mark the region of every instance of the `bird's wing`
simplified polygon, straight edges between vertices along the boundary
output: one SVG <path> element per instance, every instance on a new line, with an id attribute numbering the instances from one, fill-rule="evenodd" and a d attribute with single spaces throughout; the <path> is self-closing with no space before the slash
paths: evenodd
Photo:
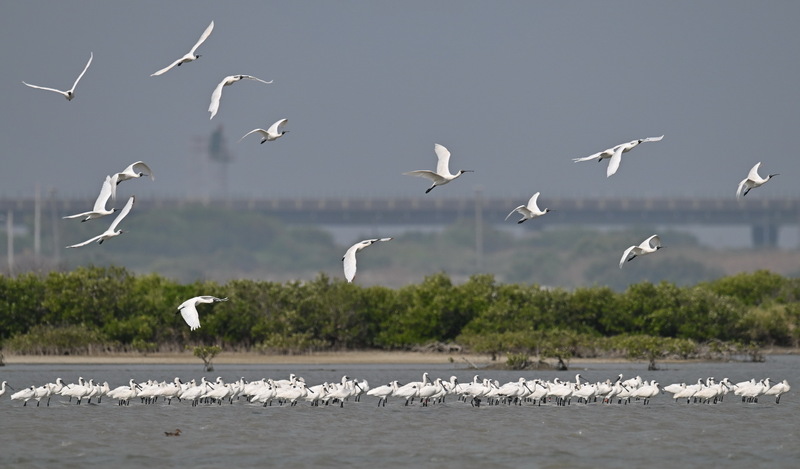
<path id="1" fill-rule="evenodd" d="M 80 213 L 72 215 L 62 217 L 62 219 L 70 219 L 82 217 L 90 215 L 90 214 L 94 212 L 82 212 L 84 213 Z"/>
<path id="2" fill-rule="evenodd" d="M 273 82 L 273 80 L 267 81 L 261 79 L 253 76 L 247 75 L 241 75 L 242 78 L 245 79 L 255 80 L 266 84 L 272 84 Z"/>
<path id="3" fill-rule="evenodd" d="M 74 91 L 78 83 L 84 75 L 88 69 L 93 59 L 93 54 L 94 53 L 90 52 L 90 58 L 87 63 L 85 67 L 81 73 L 77 78 L 74 83 L 70 91 Z"/>
<path id="4" fill-rule="evenodd" d="M 343 264 L 344 274 L 347 282 L 352 282 L 356 273 L 356 253 L 364 242 L 360 242 L 355 244 L 348 249 L 343 257 Z"/>
<path id="5" fill-rule="evenodd" d="M 223 88 L 228 78 L 228 76 L 217 85 L 212 93 L 211 97 L 211 101 L 208 110 L 211 114 L 210 120 L 212 119 L 218 111 L 220 103 Z"/>
<path id="6" fill-rule="evenodd" d="M 743 196 L 746 185 L 746 184 L 748 180 L 747 178 L 740 182 L 737 189 L 736 194 L 737 199 L 739 199 Z"/>
<path id="7" fill-rule="evenodd" d="M 652 235 L 652 236 L 646 239 L 642 244 L 651 248 L 655 248 L 661 246 L 660 236 L 656 235 Z"/>
<path id="8" fill-rule="evenodd" d="M 131 209 L 133 205 L 135 200 L 135 196 L 131 196 L 126 204 L 117 216 L 109 227 L 109 231 L 114 231 L 119 223 L 127 216 Z"/>
<path id="9" fill-rule="evenodd" d="M 445 180 L 442 176 L 435 172 L 427 170 L 418 170 L 414 171 L 410 171 L 402 174 L 405 175 L 416 176 L 425 178 L 437 183 L 441 183 Z"/>
<path id="10" fill-rule="evenodd" d="M 573 158 L 573 162 L 580 162 L 594 160 L 596 159 L 601 160 L 604 158 L 607 158 L 613 155 L 613 153 L 616 149 L 616 146 L 588 156 L 580 158 Z"/>
<path id="11" fill-rule="evenodd" d="M 579 162 L 588 161 L 592 160 L 597 159 L 605 152 L 608 150 L 604 150 L 603 152 L 599 152 L 586 157 L 576 158 L 571 159 L 575 162 Z"/>
<path id="12" fill-rule="evenodd" d="M 228 301 L 228 298 L 218 298 L 214 296 L 208 295 L 201 295 L 203 296 L 199 296 L 192 299 L 195 303 L 199 302 L 206 303 L 211 303 L 215 302 Z"/>
<path id="13" fill-rule="evenodd" d="M 525 207 L 524 205 L 520 205 L 511 211 L 505 218 L 505 220 L 508 220 L 509 217 L 516 212 L 517 212 L 521 209 L 524 209 Z"/>
<path id="14" fill-rule="evenodd" d="M 761 162 L 758 162 L 757 164 L 752 167 L 748 174 L 748 179 L 749 179 L 753 181 L 758 181 L 762 179 L 758 173 L 759 167 L 760 169 Z"/>
<path id="15" fill-rule="evenodd" d="M 112 200 L 116 201 L 116 188 L 120 181 L 119 180 L 119 173 L 115 173 L 115 174 L 111 176 L 111 196 Z"/>
<path id="16" fill-rule="evenodd" d="M 151 76 L 159 76 L 165 73 L 183 61 L 184 59 L 185 58 L 181 57 L 166 67 L 159 70 L 150 75 Z"/>
<path id="17" fill-rule="evenodd" d="M 440 175 L 450 175 L 449 166 L 449 162 L 451 154 L 447 148 L 442 145 L 437 143 L 434 147 L 434 150 L 437 156 L 437 167 L 436 172 Z"/>
<path id="18" fill-rule="evenodd" d="M 264 136 L 265 137 L 267 136 L 267 132 L 263 129 L 258 128 L 252 130 L 239 139 L 239 143 L 240 142 L 246 137 L 256 132 L 257 132 Z"/>
<path id="19" fill-rule="evenodd" d="M 269 127 L 268 132 L 268 133 L 275 134 L 280 134 L 282 128 L 286 123 L 289 120 L 285 118 L 276 122 Z"/>
<path id="20" fill-rule="evenodd" d="M 103 233 L 87 240 L 81 243 L 76 244 L 65 247 L 68 248 L 76 248 L 84 246 L 92 243 L 99 240 L 103 237 Z"/>
<path id="21" fill-rule="evenodd" d="M 196 329 L 200 328 L 199 315 L 194 302 L 187 302 L 189 301 L 183 303 L 179 309 L 180 313 L 184 320 L 189 326 L 192 331 Z"/>
<path id="22" fill-rule="evenodd" d="M 185 307 L 190 304 L 193 304 L 196 300 L 196 299 L 200 297 L 194 297 L 186 300 L 177 307 L 178 311 L 179 310 Z"/>
<path id="23" fill-rule="evenodd" d="M 537 202 L 540 192 L 537 192 L 530 198 L 527 204 L 527 207 L 529 210 L 538 212 L 540 211 L 538 207 Z"/>
<path id="24" fill-rule="evenodd" d="M 55 92 L 64 95 L 68 94 L 64 91 L 52 88 L 39 86 L 26 83 L 26 82 L 22 81 L 22 83 L 29 87 L 37 89 L 45 90 Z"/>
<path id="25" fill-rule="evenodd" d="M 631 246 L 625 250 L 620 260 L 619 267 L 622 268 L 624 264 L 628 259 L 628 258 L 632 252 L 639 248 L 636 246 Z"/>
<path id="26" fill-rule="evenodd" d="M 608 165 L 607 170 L 607 177 L 614 175 L 617 171 L 620 165 L 624 146 L 618 146 L 611 158 Z"/>
<path id="27" fill-rule="evenodd" d="M 643 141 L 641 142 L 657 142 L 663 139 L 664 137 L 664 135 L 657 137 L 649 137 L 641 140 Z"/>
<path id="28" fill-rule="evenodd" d="M 106 210 L 106 206 L 109 198 L 110 198 L 112 193 L 111 178 L 110 176 L 106 176 L 106 178 L 103 183 L 99 194 L 94 204 L 93 211 L 98 212 Z"/>
<path id="29" fill-rule="evenodd" d="M 154 175 L 152 171 L 147 164 L 141 161 L 137 161 L 129 167 L 133 172 L 138 174 L 142 173 L 149 176 L 154 181 Z"/>
<path id="30" fill-rule="evenodd" d="M 208 27 L 205 30 L 195 45 L 191 48 L 189 52 L 191 55 L 195 55 L 196 50 L 210 35 L 213 30 L 214 26 L 214 21 L 212 20 Z"/>

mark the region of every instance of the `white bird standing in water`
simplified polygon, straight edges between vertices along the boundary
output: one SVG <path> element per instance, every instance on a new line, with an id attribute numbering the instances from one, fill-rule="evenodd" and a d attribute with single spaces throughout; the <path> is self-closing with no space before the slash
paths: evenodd
<path id="1" fill-rule="evenodd" d="M 631 246 L 625 250 L 618 266 L 622 268 L 625 262 L 632 260 L 636 257 L 656 252 L 657 250 L 662 248 L 660 238 L 654 234 L 637 246 Z"/>
<path id="2" fill-rule="evenodd" d="M 434 150 L 437 156 L 437 167 L 436 171 L 424 170 L 418 170 L 402 173 L 406 175 L 422 177 L 433 181 L 433 185 L 425 191 L 430 192 L 434 187 L 446 184 L 457 178 L 467 172 L 475 172 L 472 170 L 461 170 L 455 174 L 451 174 L 449 168 L 450 153 L 448 149 L 438 143 L 434 145 Z"/>
<path id="3" fill-rule="evenodd" d="M 78 76 L 73 85 L 70 89 L 66 91 L 62 91 L 57 89 L 45 87 L 34 85 L 29 84 L 23 81 L 22 83 L 31 88 L 40 89 L 54 92 L 58 93 L 62 95 L 69 101 L 73 99 L 75 95 L 75 89 L 78 83 L 88 69 L 93 59 L 93 53 L 90 52 L 90 58 L 81 74 Z"/>
<path id="4" fill-rule="evenodd" d="M 195 53 L 198 48 L 210 35 L 214 27 L 214 21 L 212 21 L 195 44 L 187 54 L 178 59 L 168 66 L 150 75 L 151 76 L 158 76 L 165 73 L 174 67 L 182 65 L 184 63 L 193 61 L 200 57 L 200 55 Z"/>
<path id="5" fill-rule="evenodd" d="M 506 221 L 513 213 L 518 212 L 524 217 L 516 223 L 520 224 L 527 220 L 541 216 L 551 211 L 548 207 L 543 210 L 539 209 L 537 202 L 540 192 L 536 192 L 528 201 L 527 205 L 520 205 L 510 212 L 505 219 Z"/>
<path id="6" fill-rule="evenodd" d="M 579 162 L 593 160 L 601 161 L 610 158 L 610 159 L 607 169 L 607 177 L 609 177 L 617 172 L 621 162 L 622 154 L 631 150 L 640 144 L 646 142 L 656 142 L 662 140 L 664 135 L 657 137 L 652 137 L 635 140 L 617 145 L 605 150 L 586 157 L 573 159 L 574 162 Z"/>
<path id="7" fill-rule="evenodd" d="M 196 308 L 197 304 L 202 303 L 211 303 L 228 301 L 228 298 L 219 298 L 212 296 L 204 295 L 206 296 L 199 296 L 188 299 L 178 306 L 176 314 L 179 312 L 192 331 L 201 327 L 200 325 L 198 312 Z"/>
<path id="8" fill-rule="evenodd" d="M 371 239 L 364 240 L 353 245 L 348 249 L 342 259 L 345 277 L 348 283 L 352 282 L 356 273 L 356 253 L 373 244 L 376 242 L 384 242 L 392 240 L 394 238 L 388 237 L 389 238 Z"/>
<path id="9" fill-rule="evenodd" d="M 116 228 L 119 224 L 129 213 L 134 203 L 135 196 L 131 196 L 126 204 L 106 231 L 101 234 L 81 243 L 69 246 L 66 248 L 75 248 L 84 246 L 96 241 L 101 244 L 106 240 L 117 236 L 125 232 L 121 230 L 116 230 Z"/>
<path id="10" fill-rule="evenodd" d="M 773 177 L 780 174 L 769 174 L 766 178 L 762 178 L 758 173 L 761 162 L 759 162 L 754 166 L 752 167 L 747 177 L 739 183 L 736 194 L 737 200 L 748 194 L 751 189 L 758 187 L 764 184 Z"/>
<path id="11" fill-rule="evenodd" d="M 772 395 L 776 396 L 776 404 L 778 404 L 780 400 L 781 395 L 788 392 L 791 388 L 791 387 L 785 378 L 783 381 L 776 384 L 770 388 L 764 393 L 767 395 Z"/>
<path id="12" fill-rule="evenodd" d="M 218 111 L 222 94 L 223 87 L 228 86 L 243 79 L 254 80 L 267 84 L 270 84 L 274 81 L 265 81 L 256 77 L 248 75 L 234 75 L 226 77 L 217 85 L 212 94 L 210 105 L 208 110 L 211 114 L 210 119 L 214 117 Z"/>
<path id="13" fill-rule="evenodd" d="M 254 133 L 258 132 L 262 137 L 261 144 L 262 144 L 268 141 L 273 141 L 279 138 L 289 131 L 283 131 L 283 128 L 288 121 L 289 120 L 285 118 L 278 121 L 273 124 L 266 130 L 259 128 L 254 129 L 249 132 L 240 138 L 239 142 L 248 136 Z"/>
<path id="14" fill-rule="evenodd" d="M 80 221 L 84 222 L 93 219 L 99 218 L 116 212 L 116 209 L 106 209 L 107 203 L 112 193 L 112 184 L 110 176 L 106 176 L 105 180 L 101 188 L 101 190 L 96 200 L 92 211 L 80 213 L 63 217 L 65 219 L 71 219 L 73 218 L 86 217 Z"/>
<path id="15" fill-rule="evenodd" d="M 11 400 L 20 400 L 24 402 L 23 406 L 26 406 L 28 401 L 34 398 L 36 386 L 31 386 L 21 390 L 11 395 Z"/>
<path id="16" fill-rule="evenodd" d="M 138 161 L 126 167 L 122 172 L 115 173 L 111 178 L 111 196 L 113 200 L 116 200 L 116 187 L 120 182 L 145 176 L 151 177 L 149 178 L 154 181 L 154 174 L 147 164 L 141 161 Z"/>

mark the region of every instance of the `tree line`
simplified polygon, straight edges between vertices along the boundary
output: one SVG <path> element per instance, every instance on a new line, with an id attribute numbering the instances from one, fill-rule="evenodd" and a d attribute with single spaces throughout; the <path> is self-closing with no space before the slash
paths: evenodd
<path id="1" fill-rule="evenodd" d="M 379 286 L 362 287 L 320 274 L 313 281 L 284 283 L 250 280 L 234 280 L 222 283 L 208 281 L 183 284 L 155 274 L 136 275 L 121 267 L 81 267 L 69 272 L 0 276 L 0 341 L 7 352 L 32 354 L 97 353 L 116 351 L 175 351 L 198 345 L 216 345 L 225 350 L 244 350 L 268 353 L 302 353 L 315 350 L 406 349 L 428 343 L 456 343 L 479 352 L 517 354 L 522 362 L 530 355 L 567 357 L 621 350 L 630 357 L 669 353 L 691 357 L 701 344 L 724 348 L 736 344 L 750 346 L 774 345 L 796 347 L 800 341 L 800 280 L 762 271 L 736 275 L 687 287 L 665 282 L 631 284 L 623 293 L 601 286 L 574 289 L 544 288 L 534 284 L 502 284 L 489 275 L 476 275 L 457 285 L 444 273 L 428 276 L 420 283 L 393 289 Z M 175 308 L 186 299 L 200 294 L 231 298 L 229 302 L 199 306 L 202 328 L 191 332 Z"/>

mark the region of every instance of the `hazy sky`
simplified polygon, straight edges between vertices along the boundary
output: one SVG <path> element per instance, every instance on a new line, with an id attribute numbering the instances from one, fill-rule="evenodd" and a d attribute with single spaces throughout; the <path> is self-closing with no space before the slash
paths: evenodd
<path id="1" fill-rule="evenodd" d="M 452 151 L 451 170 L 476 170 L 425 197 L 471 196 L 478 186 L 488 195 L 526 198 L 537 190 L 545 207 L 549 196 L 678 196 L 733 197 L 738 183 L 758 160 L 764 172 L 782 175 L 748 197 L 798 197 L 796 135 L 800 121 L 799 1 L 704 1 L 308 1 L 165 2 L 5 1 L 0 9 L 0 140 L 3 165 L 0 174 L 0 196 L 31 196 L 36 183 L 65 197 L 94 198 L 104 177 L 139 159 L 150 164 L 157 181 L 133 181 L 124 191 L 147 197 L 176 197 L 219 192 L 222 185 L 209 176 L 223 173 L 196 154 L 197 140 L 222 125 L 235 158 L 228 171 L 230 195 L 252 197 L 337 196 L 424 196 L 428 181 L 401 175 L 404 171 L 435 168 L 434 143 L 441 143 Z M 624 156 L 621 171 L 607 180 L 603 163 L 570 161 L 625 141 L 666 134 L 662 142 L 644 144 Z M 219 114 L 210 122 L 207 110 L 212 90 L 224 76 L 248 73 L 275 83 L 239 82 L 225 89 Z M 199 51 L 201 58 L 158 77 L 148 76 L 186 53 L 212 19 L 217 27 Z M 245 132 L 288 117 L 286 137 L 260 145 L 257 136 L 235 143 Z M 26 88 L 20 81 L 67 90 L 85 64 L 91 51 L 95 58 L 70 103 L 57 94 Z"/>

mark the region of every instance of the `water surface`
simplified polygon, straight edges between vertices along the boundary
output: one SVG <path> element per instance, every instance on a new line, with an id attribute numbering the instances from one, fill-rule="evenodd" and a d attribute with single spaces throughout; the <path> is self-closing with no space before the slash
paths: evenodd
<path id="1" fill-rule="evenodd" d="M 507 467 L 574 468 L 711 465 L 729 468 L 747 467 L 796 468 L 800 459 L 800 356 L 770 356 L 765 363 L 696 363 L 672 364 L 648 373 L 641 364 L 600 364 L 564 372 L 548 371 L 534 372 L 473 370 L 457 365 L 330 365 L 217 365 L 214 372 L 205 374 L 195 365 L 10 365 L 0 369 L 0 378 L 18 389 L 62 379 L 75 383 L 80 376 L 117 387 L 132 378 L 138 381 L 221 377 L 225 380 L 269 378 L 284 379 L 292 372 L 304 377 L 308 385 L 337 381 L 345 374 L 377 386 L 396 378 L 402 382 L 421 379 L 423 371 L 448 380 L 452 374 L 465 383 L 476 374 L 503 382 L 526 378 L 573 380 L 576 372 L 594 382 L 621 374 L 657 380 L 662 386 L 675 382 L 691 382 L 711 376 L 736 382 L 754 378 L 788 379 L 795 388 L 776 405 L 774 398 L 763 396 L 758 403 L 744 403 L 730 393 L 721 404 L 678 404 L 662 393 L 645 406 L 640 401 L 625 405 L 592 404 L 499 406 L 474 406 L 449 398 L 443 405 L 403 407 L 403 401 L 390 399 L 386 407 L 376 408 L 377 399 L 366 396 L 359 402 L 346 402 L 344 406 L 311 407 L 303 401 L 294 407 L 274 405 L 267 408 L 240 400 L 232 404 L 191 406 L 188 402 L 146 405 L 134 400 L 129 407 L 121 407 L 111 400 L 77 406 L 60 397 L 52 399 L 50 407 L 36 407 L 33 400 L 25 407 L 9 398 L 10 392 L 0 398 L 0 467 L 95 467 L 113 464 L 119 467 L 256 467 L 370 467 L 392 465 L 423 467 Z M 166 437 L 163 432 L 181 428 L 181 437 Z"/>

